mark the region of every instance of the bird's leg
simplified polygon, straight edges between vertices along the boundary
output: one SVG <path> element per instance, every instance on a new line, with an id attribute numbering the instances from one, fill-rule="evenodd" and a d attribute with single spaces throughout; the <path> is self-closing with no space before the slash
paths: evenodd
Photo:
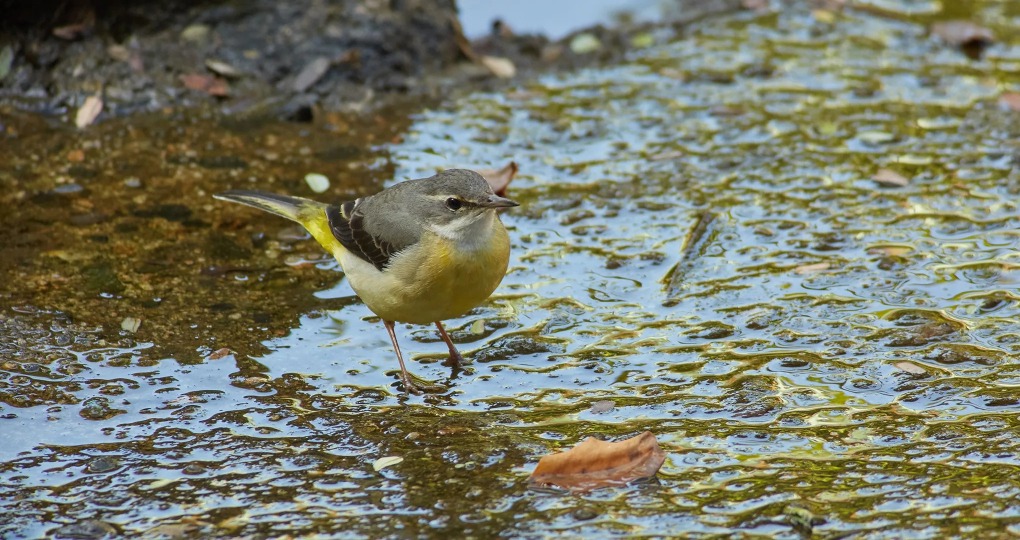
<path id="1" fill-rule="evenodd" d="M 398 344 L 394 329 L 394 321 L 383 320 L 385 326 L 387 330 L 397 356 L 401 371 L 401 378 L 406 391 L 411 393 L 418 394 L 422 394 L 422 389 L 412 382 L 410 375 L 405 366 L 401 351 Z"/>
<path id="2" fill-rule="evenodd" d="M 436 321 L 435 324 L 442 338 L 447 345 L 449 349 L 450 356 L 447 364 L 456 369 L 462 368 L 463 362 L 463 358 L 456 348 L 440 321 Z"/>

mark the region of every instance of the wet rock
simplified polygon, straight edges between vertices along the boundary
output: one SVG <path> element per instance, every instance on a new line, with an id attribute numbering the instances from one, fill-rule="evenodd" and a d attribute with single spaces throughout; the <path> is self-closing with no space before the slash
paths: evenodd
<path id="1" fill-rule="evenodd" d="M 551 352 L 549 347 L 545 344 L 527 336 L 517 335 L 511 335 L 498 340 L 476 354 L 474 360 L 475 362 L 484 363 L 511 358 L 517 356 L 541 353 Z"/>
<path id="2" fill-rule="evenodd" d="M 105 420 L 126 412 L 120 409 L 116 409 L 112 407 L 109 399 L 104 397 L 94 397 L 88 399 L 83 402 L 79 415 L 88 420 Z"/>
<path id="3" fill-rule="evenodd" d="M 141 319 L 134 317 L 125 317 L 121 322 L 121 329 L 130 333 L 134 333 L 138 331 L 142 323 Z"/>
<path id="4" fill-rule="evenodd" d="M 247 161 L 239 156 L 229 155 L 217 155 L 215 156 L 204 156 L 195 160 L 194 163 L 204 168 L 211 169 L 244 169 L 248 167 Z"/>
<path id="5" fill-rule="evenodd" d="M 118 530 L 112 525 L 106 522 L 95 520 L 85 520 L 60 527 L 51 533 L 54 538 L 60 540 L 96 540 L 112 538 L 118 535 Z"/>
<path id="6" fill-rule="evenodd" d="M 123 292 L 125 287 L 110 262 L 102 261 L 83 268 L 82 273 L 85 280 L 85 287 L 88 291 L 96 294 L 101 293 L 110 293 L 117 294 Z"/>
<path id="7" fill-rule="evenodd" d="M 804 534 L 811 535 L 813 527 L 824 524 L 825 520 L 817 516 L 810 510 L 798 504 L 792 504 L 787 506 L 783 509 L 783 513 L 787 518 L 791 525 Z"/>
<path id="8" fill-rule="evenodd" d="M 234 241 L 232 237 L 215 230 L 209 235 L 205 250 L 208 255 L 213 258 L 224 259 L 241 259 L 248 260 L 251 256 L 251 251 Z M 210 271 L 208 275 L 222 275 L 223 272 Z M 202 272 L 206 272 L 205 268 Z"/>
<path id="9" fill-rule="evenodd" d="M 954 325 L 945 321 L 945 323 L 931 323 L 922 325 L 900 332 L 889 340 L 887 345 L 894 347 L 921 346 L 933 341 L 955 333 L 959 330 Z"/>
<path id="10" fill-rule="evenodd" d="M 62 184 L 55 187 L 52 191 L 54 194 L 63 195 L 70 195 L 80 193 L 85 189 L 79 184 L 75 183 L 69 183 L 67 184 Z"/>
<path id="11" fill-rule="evenodd" d="M 188 475 L 197 475 L 202 474 L 206 472 L 206 468 L 198 464 L 193 463 L 188 465 L 182 469 L 182 473 Z"/>
<path id="12" fill-rule="evenodd" d="M 610 400 L 604 400 L 593 403 L 590 410 L 592 414 L 605 414 L 611 412 L 615 409 L 615 403 Z"/>
<path id="13" fill-rule="evenodd" d="M 180 75 L 210 72 L 232 79 L 244 74 L 238 85 L 229 89 L 230 98 L 249 99 L 245 107 L 258 106 L 264 95 L 318 91 L 327 101 L 369 88 L 380 92 L 426 94 L 435 90 L 439 81 L 426 81 L 423 76 L 439 72 L 463 60 L 456 43 L 456 4 L 450 0 L 425 0 L 413 2 L 380 2 L 299 0 L 282 5 L 266 0 L 245 1 L 242 7 L 220 3 L 199 4 L 176 0 L 140 7 L 131 3 L 105 3 L 93 12 L 91 25 L 65 24 L 57 29 L 78 40 L 72 49 L 52 35 L 53 22 L 68 6 L 18 10 L 5 14 L 0 26 L 13 39 L 0 53 L 0 69 L 9 96 L 31 96 L 39 108 L 77 107 L 89 96 L 96 96 L 97 79 L 104 82 L 107 110 L 114 114 L 139 109 L 151 110 L 207 102 L 209 95 L 224 96 L 225 85 L 203 88 L 204 92 L 180 93 Z M 19 50 L 29 49 L 31 62 L 19 62 Z M 305 65 L 315 65 L 313 74 L 297 77 Z M 46 38 L 40 42 L 38 29 L 46 29 Z M 142 92 L 121 91 L 143 85 Z M 342 65 L 343 69 L 329 69 L 331 65 Z"/>
<path id="14" fill-rule="evenodd" d="M 329 69 L 332 63 L 330 59 L 325 57 L 320 56 L 307 63 L 298 74 L 292 84 L 293 90 L 297 93 L 302 93 L 306 91 L 323 77 Z"/>
<path id="15" fill-rule="evenodd" d="M 86 467 L 86 473 L 99 474 L 110 472 L 120 467 L 120 461 L 114 457 L 106 456 L 100 456 L 89 461 Z"/>
<path id="16" fill-rule="evenodd" d="M 728 325 L 715 322 L 707 322 L 683 333 L 687 336 L 693 338 L 710 340 L 727 338 L 731 336 L 735 333 L 735 329 Z"/>
<path id="17" fill-rule="evenodd" d="M 204 42 L 208 39 L 211 29 L 208 25 L 202 24 L 192 24 L 181 31 L 180 36 L 181 40 L 192 43 L 200 43 Z"/>
<path id="18" fill-rule="evenodd" d="M 143 218 L 160 218 L 175 222 L 182 222 L 187 220 L 192 214 L 192 210 L 187 206 L 180 204 L 162 204 L 151 208 L 135 211 L 133 215 Z"/>

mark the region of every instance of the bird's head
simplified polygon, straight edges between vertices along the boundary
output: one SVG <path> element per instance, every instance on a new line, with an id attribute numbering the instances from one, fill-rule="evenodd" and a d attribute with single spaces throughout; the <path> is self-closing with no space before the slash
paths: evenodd
<path id="1" fill-rule="evenodd" d="M 462 169 L 451 169 L 439 173 L 432 177 L 421 180 L 414 186 L 418 192 L 413 211 L 418 212 L 424 223 L 438 232 L 451 234 L 473 224 L 486 215 L 494 216 L 497 209 L 518 206 L 517 202 L 494 194 L 486 180 L 478 172 Z"/>

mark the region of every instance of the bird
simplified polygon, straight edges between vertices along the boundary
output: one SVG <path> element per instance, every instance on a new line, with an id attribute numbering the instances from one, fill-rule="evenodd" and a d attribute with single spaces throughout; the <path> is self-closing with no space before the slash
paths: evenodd
<path id="1" fill-rule="evenodd" d="M 403 181 L 372 195 L 337 204 L 329 204 L 301 197 L 249 190 L 232 190 L 213 195 L 216 199 L 244 204 L 299 223 L 338 261 L 351 287 L 369 310 L 382 319 L 399 362 L 403 387 L 408 393 L 421 394 L 425 389 L 414 382 L 406 367 L 395 333 L 395 323 L 434 324 L 449 349 L 449 360 L 455 369 L 463 365 L 463 359 L 442 324 L 443 320 L 458 317 L 484 302 L 503 280 L 509 263 L 510 240 L 498 212 L 503 209 L 519 206 L 518 202 L 494 194 L 487 181 L 477 172 L 464 169 L 449 169 L 430 177 Z"/>

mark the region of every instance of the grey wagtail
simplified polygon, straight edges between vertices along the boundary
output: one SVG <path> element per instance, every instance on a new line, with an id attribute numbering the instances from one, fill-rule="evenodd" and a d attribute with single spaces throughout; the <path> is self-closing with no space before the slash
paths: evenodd
<path id="1" fill-rule="evenodd" d="M 495 195 L 486 180 L 473 170 L 450 169 L 428 178 L 404 181 L 373 195 L 334 205 L 298 197 L 243 190 L 228 191 L 213 197 L 254 207 L 300 223 L 339 262 L 353 289 L 371 311 L 382 318 L 399 361 L 402 381 L 406 390 L 415 393 L 423 391 L 412 380 L 406 368 L 394 331 L 394 321 L 417 324 L 434 324 L 448 347 L 453 366 L 458 368 L 463 360 L 440 321 L 462 315 L 488 298 L 505 276 L 509 258 L 509 238 L 496 209 L 518 206 L 517 202 Z"/>

